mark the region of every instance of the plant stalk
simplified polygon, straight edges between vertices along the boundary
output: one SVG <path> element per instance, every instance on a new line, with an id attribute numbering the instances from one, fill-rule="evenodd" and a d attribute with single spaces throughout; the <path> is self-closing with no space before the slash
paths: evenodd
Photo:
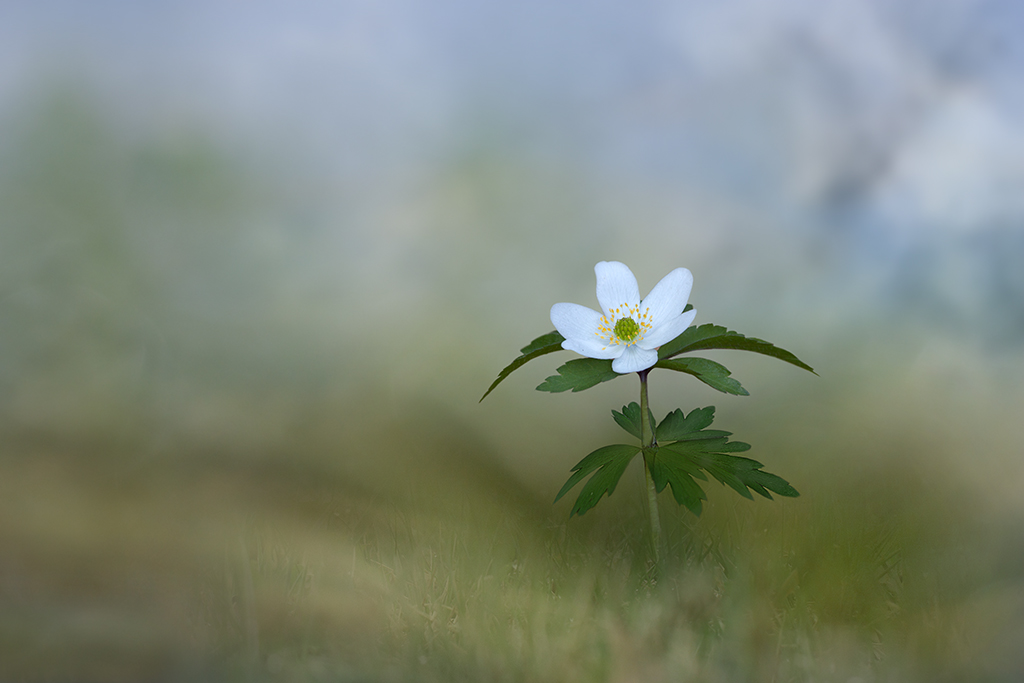
<path id="1" fill-rule="evenodd" d="M 648 387 L 647 383 L 648 369 L 638 373 L 640 380 L 641 439 L 644 456 L 644 462 L 651 533 L 651 545 L 655 567 L 660 566 L 661 532 L 660 520 L 657 501 L 657 491 L 651 473 L 648 458 L 653 457 L 653 452 L 652 448 L 656 443 L 648 405 Z"/>

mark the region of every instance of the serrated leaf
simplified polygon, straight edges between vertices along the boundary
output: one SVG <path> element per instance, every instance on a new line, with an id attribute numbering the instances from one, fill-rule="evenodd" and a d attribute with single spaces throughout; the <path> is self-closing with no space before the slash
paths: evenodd
<path id="1" fill-rule="evenodd" d="M 658 424 L 655 432 L 658 442 L 665 442 L 693 438 L 699 432 L 712 423 L 714 419 L 714 405 L 709 407 L 694 409 L 686 416 L 679 408 L 671 412 Z M 723 435 L 718 433 L 695 438 L 713 438 Z"/>
<path id="2" fill-rule="evenodd" d="M 747 485 L 757 491 L 763 496 L 770 499 L 772 497 L 766 492 L 761 492 L 755 485 L 755 483 L 781 496 L 788 497 L 799 497 L 799 492 L 785 480 L 774 474 L 758 469 L 750 472 L 746 480 Z"/>
<path id="3" fill-rule="evenodd" d="M 661 360 L 654 366 L 687 373 L 692 375 L 709 386 L 725 393 L 745 396 L 749 394 L 738 381 L 730 377 L 731 373 L 726 367 L 714 361 L 702 358 L 688 357 Z"/>
<path id="4" fill-rule="evenodd" d="M 622 412 L 612 410 L 613 420 L 628 433 L 637 438 L 642 440 L 642 429 L 639 404 L 633 402 L 623 408 Z"/>
<path id="5" fill-rule="evenodd" d="M 680 410 L 671 411 L 658 426 L 656 432 L 659 443 L 657 449 L 645 451 L 652 478 L 658 493 L 669 485 L 677 502 L 699 515 L 706 495 L 696 480 L 707 480 L 704 471 L 745 497 L 752 498 L 751 491 L 767 498 L 772 499 L 770 491 L 783 496 L 794 497 L 800 495 L 790 484 L 780 477 L 762 470 L 763 465 L 755 460 L 729 454 L 749 450 L 749 444 L 729 440 L 730 432 L 708 429 L 714 418 L 714 407 L 694 409 L 687 415 Z"/>
<path id="6" fill-rule="evenodd" d="M 769 491 L 785 497 L 796 497 L 800 494 L 786 481 L 780 477 L 762 470 L 763 465 L 758 461 L 743 457 L 727 455 L 727 451 L 747 450 L 750 446 L 741 442 L 725 443 L 716 445 L 708 441 L 687 441 L 660 445 L 659 457 L 669 463 L 685 469 L 681 462 L 686 461 L 691 467 L 700 467 L 721 483 L 729 486 L 745 497 L 751 498 L 751 490 L 768 499 L 773 499 Z M 742 444 L 743 448 L 734 448 L 738 444 Z"/>
<path id="7" fill-rule="evenodd" d="M 527 362 L 540 356 L 557 351 L 562 350 L 561 344 L 564 340 L 563 336 L 555 330 L 535 339 L 521 349 L 521 355 L 514 360 L 509 365 L 502 369 L 497 378 L 490 386 L 481 398 L 480 403 L 501 382 L 512 372 Z"/>
<path id="8" fill-rule="evenodd" d="M 640 406 L 637 402 L 632 402 L 628 405 L 623 407 L 622 413 L 612 410 L 613 417 L 617 424 L 621 427 L 628 433 L 637 438 L 642 440 L 642 428 Z M 656 423 L 652 414 L 648 408 L 650 423 L 653 427 Z"/>
<path id="9" fill-rule="evenodd" d="M 739 333 L 710 323 L 699 326 L 692 326 L 677 337 L 659 348 L 659 359 L 664 360 L 680 354 L 701 350 L 720 349 L 744 350 L 774 357 L 816 374 L 813 369 L 790 352 L 775 346 L 769 342 L 751 337 L 747 337 Z"/>
<path id="10" fill-rule="evenodd" d="M 575 514 L 581 515 L 596 505 L 605 493 L 611 495 L 629 462 L 640 452 L 640 447 L 617 444 L 600 448 L 588 455 L 575 466 L 572 474 L 555 498 L 556 502 L 591 472 L 595 473 L 584 486 L 573 507 L 569 517 Z"/>
<path id="11" fill-rule="evenodd" d="M 571 390 L 577 392 L 590 388 L 600 383 L 622 376 L 611 369 L 612 360 L 607 360 L 584 358 L 570 360 L 557 369 L 558 375 L 549 376 L 543 383 L 535 389 L 555 393 Z"/>
<path id="12" fill-rule="evenodd" d="M 750 444 L 738 441 L 731 441 L 713 449 L 717 452 L 725 453 L 734 452 L 744 452 L 750 450 L 751 448 Z"/>
<path id="13" fill-rule="evenodd" d="M 669 484 L 673 495 L 678 504 L 685 506 L 696 516 L 700 516 L 702 509 L 702 501 L 707 499 L 703 489 L 696 483 L 695 479 L 708 480 L 701 470 L 682 458 L 674 457 L 672 453 L 666 451 L 663 457 L 657 457 L 663 454 L 659 451 L 658 455 L 651 459 L 649 465 L 652 478 L 655 483 L 656 491 L 660 493 Z"/>

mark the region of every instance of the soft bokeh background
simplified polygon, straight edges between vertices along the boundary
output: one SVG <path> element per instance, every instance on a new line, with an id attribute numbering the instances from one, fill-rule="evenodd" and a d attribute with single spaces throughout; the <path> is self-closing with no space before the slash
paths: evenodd
<path id="1" fill-rule="evenodd" d="M 1007 0 L 596 2 L 59 2 L 0 4 L 0 675 L 4 680 L 575 681 L 1017 681 L 1024 673 L 1024 507 L 1021 502 L 1024 390 L 1024 5 Z M 716 404 L 720 423 L 804 494 L 798 499 L 747 502 L 715 484 L 700 520 L 662 499 L 669 556 L 659 581 L 647 572 L 640 469 L 632 466 L 613 496 L 583 518 L 567 519 L 571 500 L 549 503 L 576 460 L 619 437 L 608 413 L 637 397 L 629 377 L 571 396 L 532 391 L 566 356 L 547 356 L 520 369 L 481 405 L 477 398 L 523 344 L 549 330 L 548 307 L 559 300 L 594 305 L 592 265 L 605 258 L 629 263 L 645 292 L 675 266 L 692 269 L 697 322 L 715 322 L 788 348 L 815 367 L 820 378 L 767 358 L 719 353 L 752 396 L 719 395 L 685 376 L 652 376 L 654 412 Z"/>

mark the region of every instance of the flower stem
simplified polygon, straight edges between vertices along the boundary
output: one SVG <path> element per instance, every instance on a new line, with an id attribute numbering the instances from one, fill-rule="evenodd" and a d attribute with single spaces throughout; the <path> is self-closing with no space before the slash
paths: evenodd
<path id="1" fill-rule="evenodd" d="M 656 444 L 648 406 L 648 394 L 647 377 L 650 370 L 645 370 L 638 373 L 640 380 L 641 441 L 643 449 L 651 534 L 651 545 L 655 567 L 660 565 L 661 530 L 657 499 L 657 491 L 651 474 L 649 458 L 654 458 L 654 453 L 652 447 Z"/>

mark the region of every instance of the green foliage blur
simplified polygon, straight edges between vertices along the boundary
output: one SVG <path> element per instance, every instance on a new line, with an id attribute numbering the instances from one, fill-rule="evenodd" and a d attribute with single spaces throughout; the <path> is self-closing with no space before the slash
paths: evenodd
<path id="1" fill-rule="evenodd" d="M 727 363 L 751 396 L 723 396 L 681 372 L 652 374 L 653 412 L 715 401 L 723 423 L 756 446 L 750 454 L 800 489 L 801 498 L 748 501 L 711 481 L 700 519 L 676 505 L 663 506 L 667 556 L 658 582 L 647 571 L 642 471 L 634 461 L 611 497 L 584 517 L 569 517 L 570 500 L 549 503 L 586 442 L 594 447 L 620 437 L 606 410 L 633 400 L 637 387 L 626 378 L 574 396 L 533 391 L 557 364 L 538 357 L 480 405 L 479 392 L 530 334 L 545 330 L 549 304 L 588 290 L 595 257 L 615 257 L 616 238 L 596 234 L 585 248 L 542 227 L 584 224 L 589 190 L 570 170 L 537 167 L 498 144 L 446 159 L 429 185 L 392 197 L 365 223 L 356 208 L 363 188 L 313 185 L 196 129 L 160 136 L 120 129 L 114 116 L 86 94 L 57 89 L 0 122 L 0 678 L 7 680 L 510 681 L 1011 681 L 1024 674 L 1024 541 L 1019 500 L 1022 394 L 1019 356 L 991 360 L 975 348 L 914 322 L 902 326 L 864 314 L 824 335 L 816 310 L 761 332 L 740 309 L 709 309 L 708 281 L 685 253 L 670 257 L 697 273 L 693 299 L 700 315 L 773 340 L 813 363 L 821 378 L 761 359 Z M 759 291 L 743 291 L 752 308 L 770 305 Z M 928 337 L 927 353 L 910 341 Z"/>

